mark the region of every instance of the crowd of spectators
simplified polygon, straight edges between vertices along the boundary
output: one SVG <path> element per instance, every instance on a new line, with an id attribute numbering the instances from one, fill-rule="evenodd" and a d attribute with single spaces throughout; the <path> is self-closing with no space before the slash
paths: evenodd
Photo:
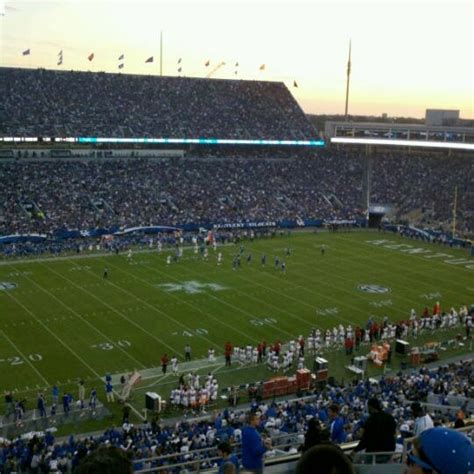
<path id="1" fill-rule="evenodd" d="M 0 223 L 0 235 L 33 232 L 43 234 L 63 229 L 86 229 L 116 225 L 124 227 L 214 222 L 273 221 L 285 219 L 352 218 L 359 215 L 357 189 L 361 173 L 351 171 L 349 164 L 335 155 L 308 161 L 290 160 L 165 160 L 159 161 L 145 160 L 50 162 L 11 162 L 1 164 L 0 209 L 4 221 Z M 24 203 L 32 203 L 38 208 L 36 218 L 31 218 L 24 208 Z M 323 195 L 336 195 L 344 206 L 333 206 Z"/>
<path id="2" fill-rule="evenodd" d="M 0 68 L 0 93 L 2 100 L 0 109 L 0 135 L 6 136 L 85 137 L 141 137 L 194 138 L 304 140 L 318 138 L 316 131 L 284 84 L 279 82 L 186 78 L 83 72 L 66 72 L 37 69 Z"/>
<path id="3" fill-rule="evenodd" d="M 308 399 L 266 402 L 253 400 L 249 410 L 261 414 L 256 429 L 270 439 L 284 451 L 297 452 L 297 445 L 306 450 L 316 443 L 325 442 L 342 443 L 361 439 L 363 427 L 369 415 L 366 403 L 375 397 L 384 411 L 392 415 L 396 422 L 399 438 L 396 443 L 401 443 L 403 436 L 418 434 L 420 422 L 419 404 L 412 401 L 424 402 L 428 396 L 436 396 L 439 406 L 426 409 L 433 426 L 453 425 L 459 417 L 459 408 L 448 408 L 448 398 L 454 396 L 466 402 L 461 408 L 466 418 L 470 417 L 467 401 L 473 396 L 474 378 L 474 361 L 467 360 L 432 369 L 424 368 L 410 372 L 384 376 L 377 381 L 371 379 L 343 385 L 328 385 Z M 27 472 L 31 466 L 44 466 L 43 472 L 71 472 L 81 459 L 101 446 L 115 446 L 128 454 L 133 461 L 135 470 L 197 459 L 202 468 L 215 466 L 215 451 L 192 452 L 199 449 L 217 447 L 219 443 L 226 442 L 237 444 L 241 443 L 248 410 L 229 409 L 214 413 L 211 417 L 193 420 L 180 419 L 173 424 L 167 424 L 154 419 L 144 426 L 134 426 L 127 421 L 122 428 L 111 428 L 99 435 L 82 438 L 71 436 L 66 440 L 56 441 L 51 433 L 41 436 L 0 441 L 0 472 L 7 474 L 14 472 Z M 310 425 L 312 427 L 305 443 L 305 435 Z"/>
<path id="4" fill-rule="evenodd" d="M 46 234 L 64 229 L 86 229 L 111 226 L 130 227 L 152 225 L 183 225 L 188 223 L 266 221 L 317 219 L 351 219 L 364 217 L 364 206 L 361 202 L 365 160 L 355 153 L 328 150 L 308 159 L 242 159 L 198 158 L 152 160 L 148 159 L 73 161 L 11 161 L 0 164 L 0 235 L 32 233 Z M 472 192 L 469 187 L 474 175 L 471 160 L 445 157 L 383 156 L 373 160 L 371 203 L 392 204 L 401 213 L 417 209 L 425 212 L 424 224 L 434 226 L 451 218 L 454 187 L 458 185 L 457 222 L 459 228 L 468 233 L 473 230 Z"/>

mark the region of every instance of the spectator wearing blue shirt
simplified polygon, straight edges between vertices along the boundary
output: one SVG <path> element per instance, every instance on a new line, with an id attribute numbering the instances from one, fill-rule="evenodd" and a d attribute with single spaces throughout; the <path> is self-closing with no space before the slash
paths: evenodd
<path id="1" fill-rule="evenodd" d="M 243 429 L 242 436 L 242 463 L 246 471 L 247 471 L 257 474 L 263 473 L 264 462 L 263 458 L 267 448 L 266 447 L 261 437 L 256 428 L 258 426 L 260 419 L 260 415 L 255 412 L 251 412 L 249 415 L 248 425 Z"/>
<path id="2" fill-rule="evenodd" d="M 339 416 L 339 409 L 338 405 L 334 404 L 329 407 L 330 430 L 331 436 L 331 441 L 335 443 L 339 444 L 344 442 L 346 437 L 344 430 L 344 424 L 343 420 Z"/>
<path id="3" fill-rule="evenodd" d="M 237 474 L 239 473 L 239 468 L 240 464 L 238 459 L 236 455 L 232 453 L 232 449 L 229 443 L 225 442 L 221 442 L 218 446 L 219 455 L 223 458 L 219 466 L 218 474 L 226 474 L 228 470 Z M 228 465 L 233 465 L 234 467 L 233 469 Z"/>

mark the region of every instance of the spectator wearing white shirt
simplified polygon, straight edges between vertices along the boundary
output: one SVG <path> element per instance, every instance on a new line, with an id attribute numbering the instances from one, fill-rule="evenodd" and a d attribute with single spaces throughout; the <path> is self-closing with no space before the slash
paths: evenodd
<path id="1" fill-rule="evenodd" d="M 423 408 L 419 402 L 413 402 L 411 405 L 411 409 L 415 418 L 415 422 L 413 432 L 413 436 L 417 437 L 424 431 L 434 427 L 433 421 L 429 415 L 425 413 Z"/>

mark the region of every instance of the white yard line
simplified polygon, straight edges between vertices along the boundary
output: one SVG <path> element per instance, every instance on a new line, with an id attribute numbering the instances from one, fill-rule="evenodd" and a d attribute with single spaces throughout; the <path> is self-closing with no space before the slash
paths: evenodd
<path id="1" fill-rule="evenodd" d="M 182 303 L 192 307 L 192 308 L 220 324 L 227 327 L 233 331 L 238 332 L 246 337 L 258 342 L 258 340 L 242 332 L 235 327 L 228 324 L 204 311 L 201 307 L 168 292 L 166 295 Z M 123 291 L 144 303 L 155 311 L 165 315 L 166 317 L 187 330 L 191 331 L 192 329 L 184 325 L 166 313 L 138 297 L 127 291 L 118 287 Z M 141 282 L 155 289 L 156 289 L 149 281 L 130 273 L 129 275 Z M 197 336 L 209 342 L 214 347 L 220 349 L 220 346 L 204 336 L 198 334 Z M 124 269 L 123 271 L 119 266 L 111 265 L 109 266 L 115 268 L 119 271 L 126 273 Z M 156 271 L 159 271 L 147 265 L 141 266 Z M 174 278 L 170 277 L 168 278 L 172 279 Z M 179 280 L 175 279 L 173 280 L 177 281 Z"/>
<path id="2" fill-rule="evenodd" d="M 233 290 L 246 295 L 246 297 L 273 307 L 279 311 L 284 313 L 297 320 L 311 327 L 321 327 L 317 324 L 300 317 L 297 315 L 287 310 L 284 310 L 268 302 L 258 298 L 256 298 L 242 290 L 236 289 Z M 221 268 L 223 269 L 219 270 L 229 274 L 232 272 L 232 276 L 235 276 L 244 281 L 248 282 L 249 284 L 256 285 L 281 296 L 288 297 L 279 291 L 262 284 L 253 280 L 251 280 L 242 276 L 244 270 L 239 270 L 234 272 L 230 269 Z M 281 331 L 281 329 L 276 326 L 271 324 L 267 324 L 268 326 Z M 294 288 L 302 288 L 301 285 L 292 284 Z M 269 275 L 281 282 L 279 278 L 272 274 Z M 246 267 L 252 267 L 252 270 L 258 271 L 251 264 Z M 293 338 L 296 337 L 287 331 L 284 331 Z M 300 300 L 294 300 L 300 303 L 304 303 Z M 314 310 L 315 309 L 312 305 L 308 305 Z M 155 268 L 149 267 L 153 270 L 158 271 Z M 264 274 L 268 276 L 268 273 Z"/>
<path id="3" fill-rule="evenodd" d="M 346 290 L 342 287 L 338 287 L 337 289 L 347 294 L 352 296 L 352 298 L 356 298 L 365 302 L 370 303 L 373 299 L 355 290 L 354 291 Z M 345 283 L 352 283 L 352 280 L 344 277 L 334 273 L 331 276 Z M 401 295 L 397 295 L 397 299 L 400 299 L 409 302 L 413 305 L 414 304 L 419 304 L 419 301 L 409 298 L 407 298 Z M 361 266 L 364 266 L 370 269 L 373 266 L 359 261 L 356 263 Z M 319 279 L 317 279 L 318 284 L 329 287 L 331 286 Z M 397 286 L 405 289 L 409 291 L 412 289 L 397 284 Z M 342 303 L 346 306 L 351 306 L 355 311 L 356 307 L 351 305 L 347 303 Z M 307 267 L 310 265 L 299 262 L 299 265 Z M 358 312 L 363 312 L 363 310 L 358 307 Z M 342 258 L 337 260 L 346 261 Z M 352 274 L 355 272 L 351 272 Z"/>
<path id="4" fill-rule="evenodd" d="M 118 310 L 106 302 L 101 298 L 97 296 L 88 290 L 77 284 L 65 276 L 61 275 L 62 278 L 67 281 L 71 284 L 76 288 L 89 295 L 93 298 L 98 301 L 103 305 L 108 308 L 114 313 L 118 315 L 123 319 L 127 321 L 135 327 L 153 339 L 169 349 L 173 355 L 179 353 L 171 346 L 161 339 L 157 337 L 153 334 L 131 319 L 126 316 L 123 312 Z M 55 272 L 47 265 L 43 263 L 41 264 L 49 270 Z M 92 275 L 97 276 L 92 272 L 90 272 Z"/>
<path id="5" fill-rule="evenodd" d="M 174 299 L 179 302 L 191 307 L 197 311 L 213 320 L 217 323 L 230 329 L 235 332 L 237 332 L 248 339 L 250 339 L 255 342 L 259 342 L 259 340 L 243 332 L 237 328 L 214 316 L 205 311 L 199 306 L 191 302 L 181 298 L 175 295 L 171 292 L 167 292 L 166 295 Z M 161 275 L 165 275 L 169 280 L 173 280 L 177 282 L 181 282 L 176 278 L 172 277 L 168 274 L 160 271 L 155 268 L 148 265 L 142 265 L 142 266 L 160 274 Z M 149 281 L 139 277 L 133 274 L 131 274 L 132 277 L 141 282 L 155 289 L 155 288 Z M 127 273 L 119 267 L 112 265 L 111 266 L 124 273 Z M 220 348 L 220 347 L 213 343 L 212 346 Z M 207 295 L 213 297 L 208 292 Z"/>
<path id="6" fill-rule="evenodd" d="M 49 327 L 42 322 L 41 319 L 36 316 L 35 313 L 25 306 L 9 292 L 6 292 L 10 298 L 14 301 L 36 320 L 45 330 L 49 333 L 64 347 L 72 354 L 91 372 L 96 376 L 99 381 L 104 382 L 104 378 L 75 351 L 67 344 L 54 332 L 49 329 Z M 136 409 L 132 407 L 133 410 L 140 419 L 144 420 L 144 417 Z M 119 394 L 115 392 L 118 397 Z"/>
<path id="7" fill-rule="evenodd" d="M 403 273 L 404 280 L 410 280 L 419 285 L 421 284 L 427 287 L 432 287 L 432 285 L 421 278 L 423 275 L 423 269 L 414 270 L 408 265 L 398 263 L 399 259 L 395 259 L 395 261 L 391 262 L 391 266 L 400 269 L 399 274 Z M 429 264 L 431 260 L 419 255 L 415 255 L 403 252 L 399 250 L 386 248 L 384 246 L 385 244 L 379 245 L 372 244 L 364 240 L 359 242 L 364 247 L 369 247 L 366 251 L 362 250 L 363 254 L 368 256 L 371 254 L 370 249 L 383 249 L 387 251 L 387 255 L 412 257 L 418 260 Z M 438 280 L 442 286 L 445 282 L 445 279 L 437 277 L 435 272 L 430 272 L 430 280 Z M 374 240 L 387 240 L 386 245 L 402 245 L 398 240 L 386 239 L 371 239 Z M 434 255 L 441 252 L 429 249 L 429 245 L 426 247 L 422 245 L 411 245 L 412 248 L 422 248 L 430 251 Z M 465 268 L 461 265 L 453 265 L 445 264 L 454 270 L 461 268 Z M 459 285 L 464 291 L 464 284 L 454 281 L 450 281 L 450 285 Z M 349 242 L 345 239 L 340 237 L 333 237 L 336 239 L 346 244 Z M 370 260 L 370 259 L 362 256 L 362 260 Z M 466 277 L 470 278 L 472 274 L 467 273 Z M 361 260 L 360 256 L 359 256 L 353 260 Z M 453 256 L 453 258 L 460 258 L 462 257 Z M 402 244 L 406 246 L 411 244 Z M 416 275 L 412 277 L 409 275 Z"/>
<path id="8" fill-rule="evenodd" d="M 22 352 L 6 334 L 3 330 L 0 330 L 0 332 L 3 336 L 9 343 L 20 355 L 23 359 L 33 370 L 42 380 L 49 388 L 50 385 L 48 381 L 41 373 L 32 363 L 27 356 L 22 353 Z"/>
<path id="9" fill-rule="evenodd" d="M 141 368 L 145 368 L 145 365 L 130 354 L 120 346 L 114 343 L 114 341 L 80 314 L 67 304 L 53 294 L 48 290 L 37 283 L 34 280 L 27 276 L 22 276 L 45 293 L 57 301 L 65 308 L 90 327 L 94 331 L 98 333 L 114 346 L 114 347 L 118 349 L 130 359 L 134 362 L 138 364 Z M 51 271 L 60 276 L 63 276 L 55 271 L 51 269 Z"/>

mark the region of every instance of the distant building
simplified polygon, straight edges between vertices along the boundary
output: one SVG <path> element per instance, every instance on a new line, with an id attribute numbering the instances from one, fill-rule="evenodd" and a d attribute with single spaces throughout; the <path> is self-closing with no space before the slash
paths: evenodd
<path id="1" fill-rule="evenodd" d="M 435 109 L 426 109 L 425 118 L 425 125 L 444 126 L 454 126 L 458 125 L 460 112 L 459 110 Z"/>

